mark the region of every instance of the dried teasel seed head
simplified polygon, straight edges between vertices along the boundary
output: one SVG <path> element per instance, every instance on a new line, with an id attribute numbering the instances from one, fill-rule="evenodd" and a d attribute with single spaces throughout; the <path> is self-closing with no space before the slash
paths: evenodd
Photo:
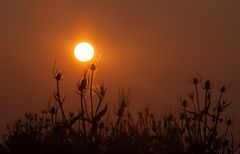
<path id="1" fill-rule="evenodd" d="M 86 89 L 87 81 L 85 77 L 84 77 L 81 82 L 78 86 L 78 90 L 81 91 L 85 90 Z"/>
<path id="2" fill-rule="evenodd" d="M 228 121 L 227 119 L 227 125 L 230 126 L 231 126 L 232 122 L 230 118 Z"/>
<path id="3" fill-rule="evenodd" d="M 93 71 L 96 70 L 96 65 L 93 63 L 91 66 L 91 70 Z"/>
<path id="4" fill-rule="evenodd" d="M 54 106 L 50 109 L 49 113 L 50 111 L 50 114 L 56 114 L 56 110 Z"/>
<path id="5" fill-rule="evenodd" d="M 62 73 L 60 72 L 58 72 L 55 77 L 56 80 L 58 81 L 62 79 Z"/>
<path id="6" fill-rule="evenodd" d="M 182 103 L 182 105 L 184 108 L 187 107 L 187 101 L 184 99 Z"/>
<path id="7" fill-rule="evenodd" d="M 102 96 L 105 96 L 106 90 L 104 86 L 102 84 L 100 87 L 100 92 Z"/>
<path id="8" fill-rule="evenodd" d="M 72 112 L 70 112 L 69 115 L 71 119 L 74 117 L 74 113 Z"/>
<path id="9" fill-rule="evenodd" d="M 205 89 L 209 90 L 211 86 L 211 83 L 208 79 L 205 83 L 204 88 Z"/>
<path id="10" fill-rule="evenodd" d="M 223 94 L 226 90 L 226 87 L 224 86 L 222 86 L 220 90 Z"/>
<path id="11" fill-rule="evenodd" d="M 188 96 L 193 102 L 194 98 L 194 93 L 190 93 L 189 95 L 188 93 Z"/>
<path id="12" fill-rule="evenodd" d="M 223 101 L 222 104 L 225 105 L 226 103 L 226 101 Z"/>
<path id="13" fill-rule="evenodd" d="M 197 78 L 193 78 L 193 84 L 195 84 L 195 85 L 199 83 L 199 80 Z"/>

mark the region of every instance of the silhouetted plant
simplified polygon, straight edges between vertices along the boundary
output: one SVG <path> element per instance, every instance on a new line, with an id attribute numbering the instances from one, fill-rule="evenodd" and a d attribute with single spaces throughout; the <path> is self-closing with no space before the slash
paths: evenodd
<path id="1" fill-rule="evenodd" d="M 226 90 L 226 86 L 222 86 L 219 90 L 219 96 L 214 97 L 213 92 L 214 83 L 209 80 L 204 81 L 199 78 L 193 78 L 192 84 L 193 84 L 195 91 L 188 95 L 188 100 L 183 98 L 182 103 L 182 110 L 180 114 L 180 123 L 176 123 L 183 137 L 186 150 L 192 153 L 225 153 L 226 148 L 234 153 L 238 147 L 230 147 L 229 145 L 231 140 L 233 143 L 233 138 L 229 134 L 229 128 L 231 125 L 231 119 L 224 119 L 223 117 L 224 113 L 232 102 L 227 100 L 223 98 L 225 94 Z M 202 97 L 200 94 L 199 89 L 202 89 L 204 93 Z M 222 130 L 225 129 L 225 131 Z"/>
<path id="2" fill-rule="evenodd" d="M 41 154 L 56 153 L 117 153 L 140 153 L 144 154 L 148 153 L 153 154 L 159 153 L 164 154 L 193 154 L 202 154 L 235 153 L 239 152 L 239 145 L 235 143 L 231 130 L 232 123 L 231 119 L 224 119 L 224 113 L 232 103 L 224 97 L 227 90 L 226 86 L 222 86 L 218 91 L 218 94 L 214 93 L 215 89 L 212 81 L 208 80 L 204 81 L 200 78 L 192 78 L 193 91 L 187 95 L 187 97 L 181 100 L 181 109 L 178 117 L 170 113 L 160 118 L 156 118 L 154 114 L 150 112 L 148 108 L 138 113 L 138 117 L 134 119 L 128 109 L 129 103 L 129 92 L 119 90 L 119 99 L 114 114 L 115 118 L 110 118 L 108 105 L 105 101 L 107 89 L 104 85 L 96 86 L 94 83 L 94 76 L 96 68 L 96 64 L 91 64 L 84 72 L 77 86 L 77 91 L 80 101 L 78 113 L 71 112 L 68 114 L 65 113 L 63 104 L 65 99 L 61 94 L 60 89 L 60 82 L 63 78 L 63 72 L 59 71 L 54 67 L 53 72 L 53 76 L 56 82 L 56 89 L 53 96 L 54 102 L 50 101 L 48 108 L 42 111 L 40 115 L 30 113 L 26 113 L 24 118 L 18 120 L 11 126 L 7 125 L 7 133 L 3 138 L 3 142 L 0 146 L 0 152 L 12 154 L 19 153 L 37 153 Z M 60 110 L 61 116 L 57 115 Z"/>
<path id="3" fill-rule="evenodd" d="M 66 118 L 65 113 L 63 109 L 63 104 L 65 100 L 65 96 L 64 98 L 61 97 L 60 90 L 60 81 L 63 80 L 64 76 L 63 77 L 63 72 L 60 71 L 56 69 L 56 65 L 55 67 L 56 64 L 54 64 L 53 71 L 53 77 L 56 81 L 56 92 L 54 92 L 54 98 L 58 104 L 58 106 L 56 110 L 54 106 L 50 109 L 52 115 L 55 115 L 55 113 L 57 118 L 58 109 L 60 108 L 62 114 L 63 122 L 64 123 L 66 123 Z"/>

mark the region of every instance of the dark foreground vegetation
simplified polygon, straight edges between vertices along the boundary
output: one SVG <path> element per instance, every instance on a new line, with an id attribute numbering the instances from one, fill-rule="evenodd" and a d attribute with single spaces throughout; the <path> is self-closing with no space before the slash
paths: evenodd
<path id="1" fill-rule="evenodd" d="M 212 81 L 208 80 L 204 80 L 199 77 L 191 79 L 192 88 L 192 92 L 188 94 L 181 100 L 179 114 L 167 114 L 161 118 L 157 118 L 147 109 L 138 113 L 138 118 L 133 119 L 128 109 L 129 102 L 128 97 L 129 93 L 122 91 L 119 92 L 119 101 L 117 107 L 114 112 L 114 115 L 110 116 L 108 106 L 104 99 L 107 91 L 104 86 L 95 86 L 93 82 L 96 67 L 94 63 L 90 67 L 85 70 L 77 88 L 77 93 L 79 96 L 79 113 L 70 113 L 66 114 L 64 110 L 64 98 L 61 93 L 60 84 L 63 77 L 63 73 L 54 68 L 53 74 L 56 84 L 56 89 L 53 96 L 54 101 L 50 102 L 50 106 L 39 115 L 31 113 L 26 113 L 24 117 L 18 120 L 12 125 L 7 127 L 8 131 L 3 137 L 3 141 L 0 147 L 0 154 L 22 154 L 26 153 L 39 154 L 50 154 L 101 153 L 118 154 L 116 153 L 157 154 L 198 154 L 239 153 L 239 146 L 231 131 L 231 119 L 226 119 L 225 112 L 232 103 L 225 98 L 226 86 L 214 87 Z"/>

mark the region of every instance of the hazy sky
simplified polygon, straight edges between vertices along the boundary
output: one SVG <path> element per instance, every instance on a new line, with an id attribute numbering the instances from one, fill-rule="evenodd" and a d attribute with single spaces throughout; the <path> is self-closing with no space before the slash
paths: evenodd
<path id="1" fill-rule="evenodd" d="M 155 112 L 164 113 L 170 111 L 175 111 L 179 106 L 178 98 L 190 91 L 188 80 L 197 74 L 201 74 L 206 78 L 214 79 L 217 87 L 222 83 L 231 83 L 231 88 L 228 92 L 229 98 L 235 100 L 231 112 L 235 116 L 234 123 L 239 122 L 240 94 L 240 1 L 236 0 L 180 0 L 170 0 L 166 1 L 152 0 L 74 0 L 0 0 L 0 7 L 0 85 L 0 98 L 1 102 L 0 113 L 0 127 L 3 128 L 7 122 L 15 119 L 27 111 L 33 111 L 37 112 L 46 107 L 54 89 L 54 81 L 51 77 L 53 62 L 57 61 L 59 67 L 68 72 L 63 83 L 64 89 L 63 93 L 67 95 L 66 108 L 75 110 L 78 103 L 78 97 L 74 91 L 81 72 L 81 66 L 73 56 L 73 49 L 78 41 L 88 41 L 95 46 L 98 59 L 97 83 L 104 83 L 109 89 L 108 101 L 112 104 L 116 103 L 118 88 L 131 88 L 131 106 L 132 110 L 139 110 L 147 106 Z"/>

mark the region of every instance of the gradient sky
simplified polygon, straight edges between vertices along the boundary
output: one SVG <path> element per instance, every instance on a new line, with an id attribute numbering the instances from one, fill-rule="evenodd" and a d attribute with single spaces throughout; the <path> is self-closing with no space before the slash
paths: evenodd
<path id="1" fill-rule="evenodd" d="M 239 115 L 240 83 L 240 0 L 200 0 L 171 0 L 167 1 L 157 0 L 67 0 L 0 0 L 0 7 L 0 85 L 0 97 L 1 101 L 0 114 L 0 129 L 4 127 L 6 123 L 12 121 L 27 111 L 40 112 L 42 108 L 46 107 L 54 89 L 54 81 L 51 77 L 53 62 L 57 61 L 58 67 L 68 72 L 63 83 L 64 89 L 63 93 L 67 95 L 66 108 L 75 110 L 78 103 L 78 97 L 74 91 L 81 72 L 81 66 L 73 56 L 73 49 L 78 41 L 88 41 L 95 46 L 98 59 L 97 83 L 104 83 L 109 88 L 108 102 L 112 104 L 116 103 L 118 88 L 131 89 L 131 109 L 137 111 L 147 106 L 156 113 L 163 114 L 170 111 L 176 111 L 179 106 L 179 97 L 190 91 L 188 79 L 201 73 L 204 78 L 215 79 L 216 86 L 220 88 L 220 83 L 231 83 L 231 87 L 228 93 L 229 98 L 235 100 L 230 113 L 235 116 L 234 123 L 240 123 Z"/>

